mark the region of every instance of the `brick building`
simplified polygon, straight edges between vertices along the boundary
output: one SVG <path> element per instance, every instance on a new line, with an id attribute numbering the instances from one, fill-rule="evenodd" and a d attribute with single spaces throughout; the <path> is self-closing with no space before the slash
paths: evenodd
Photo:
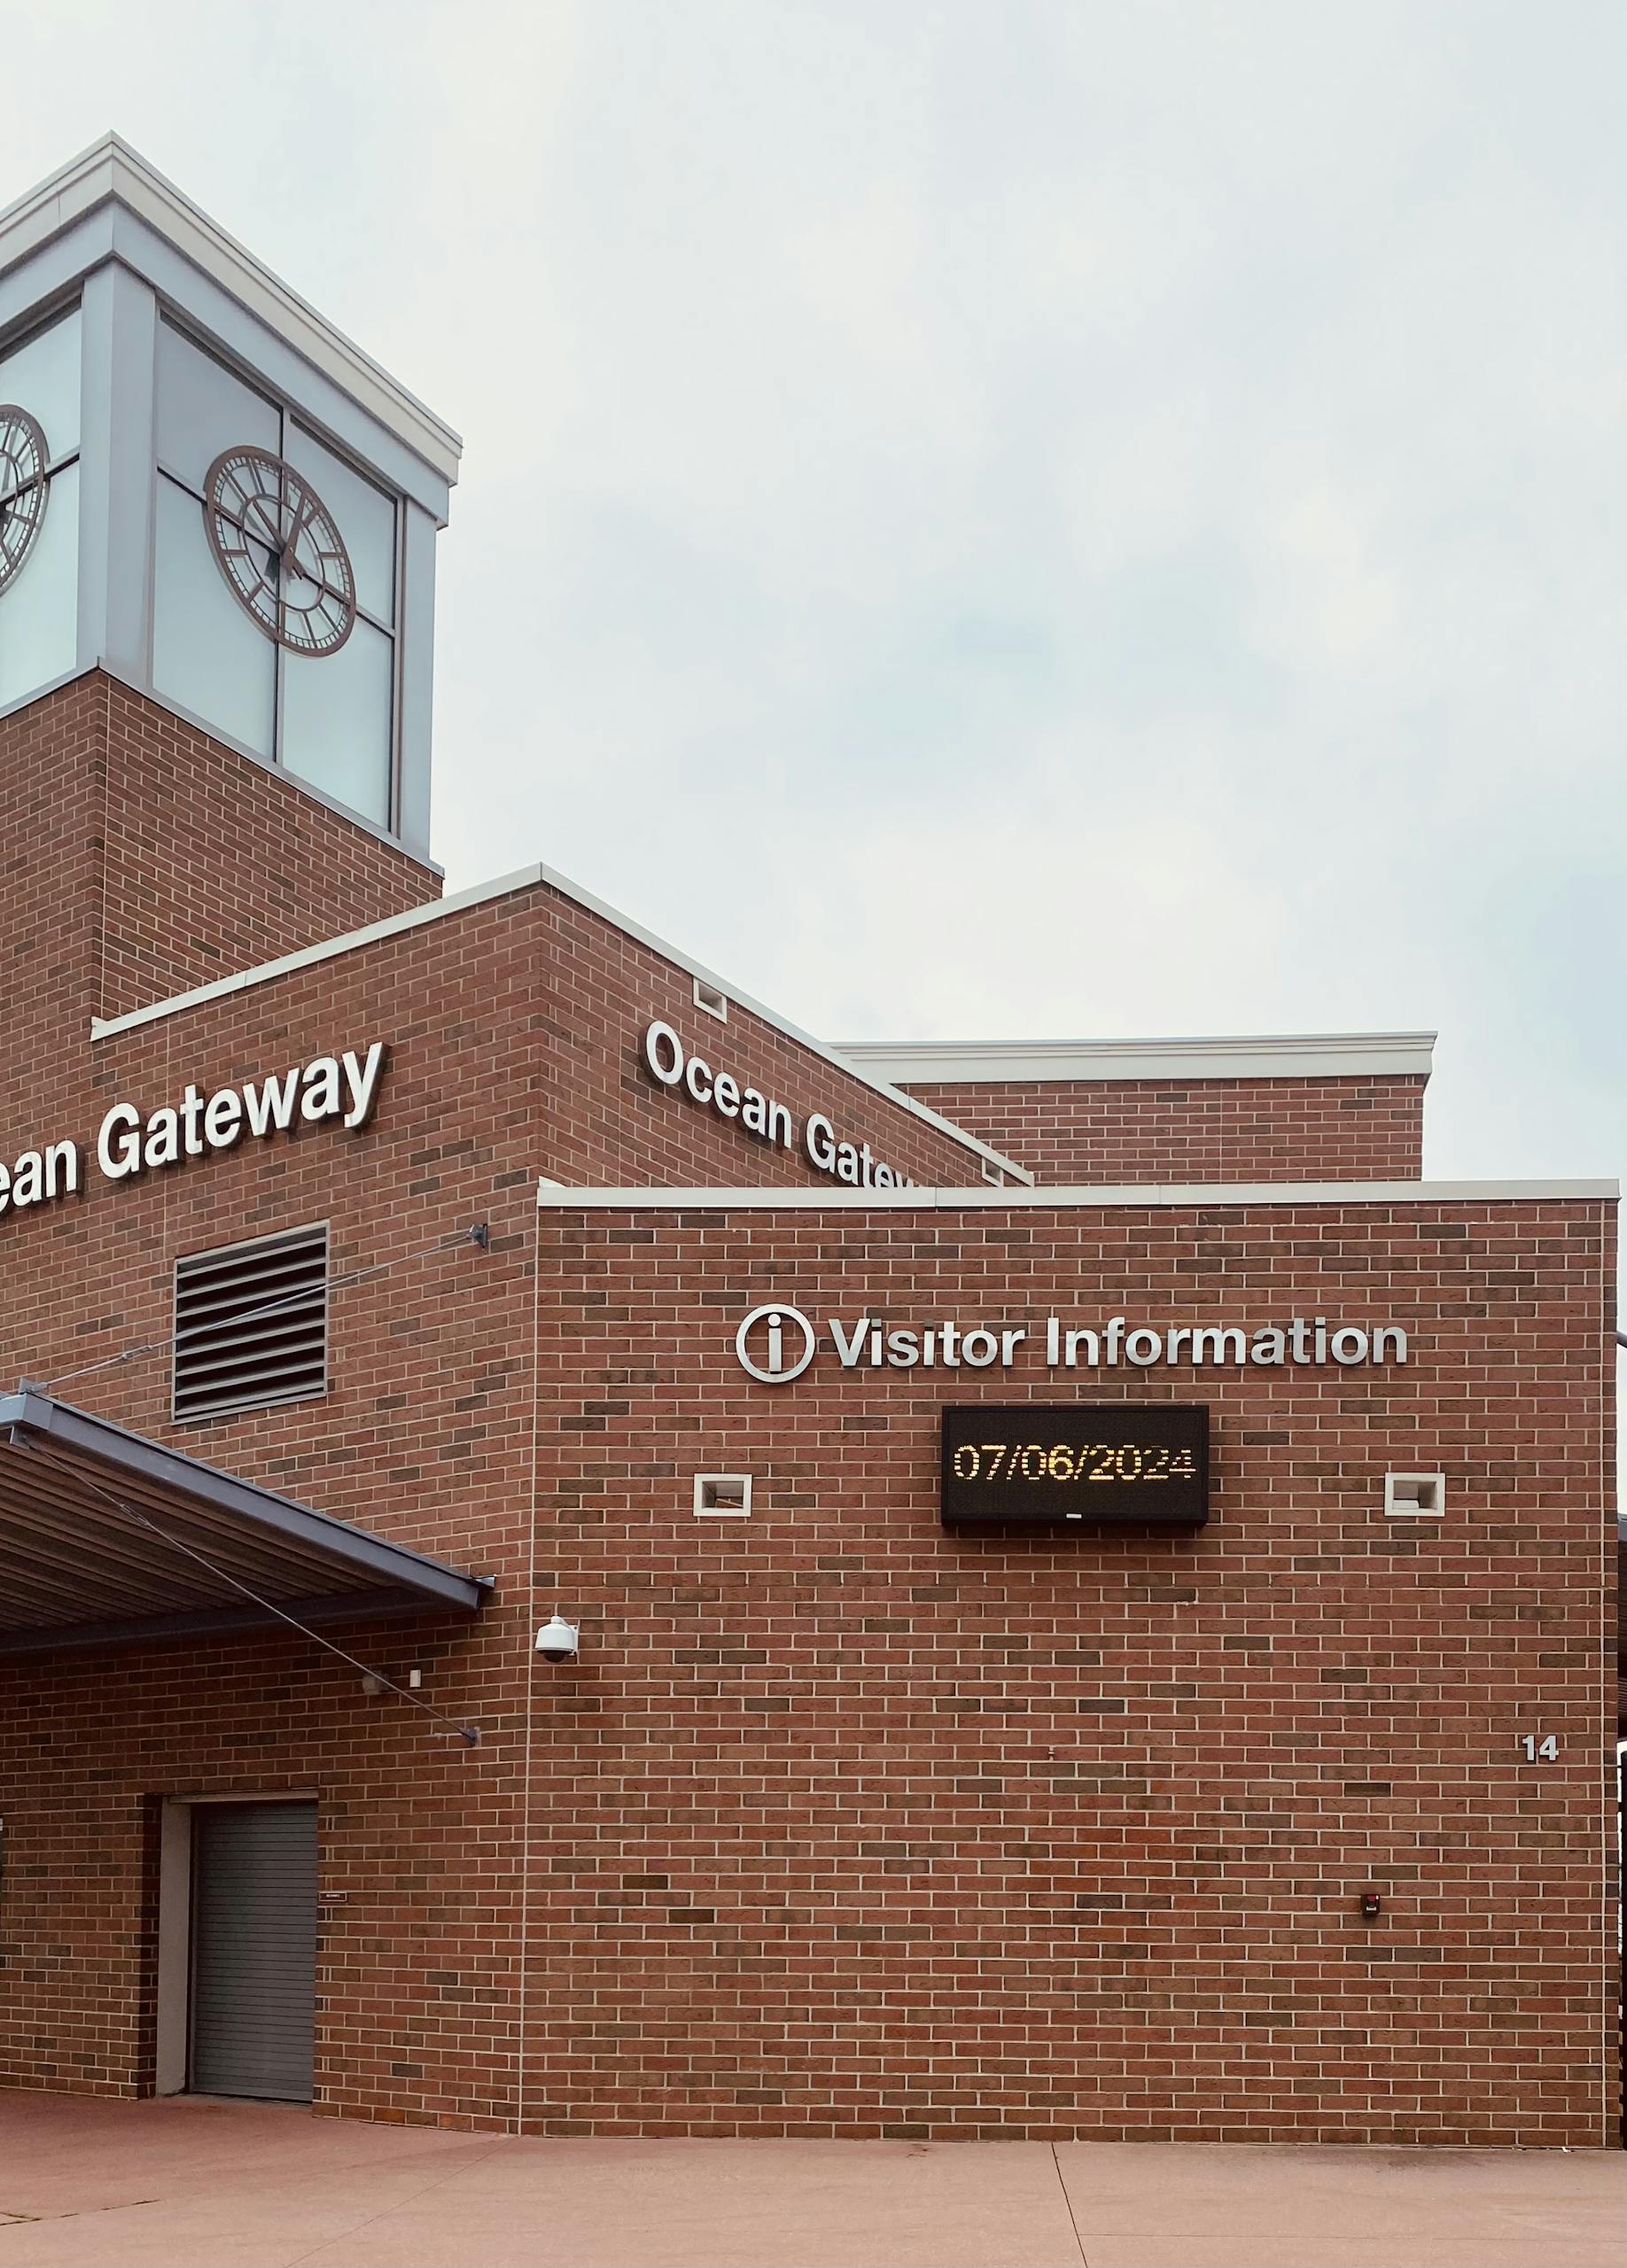
<path id="1" fill-rule="evenodd" d="M 1615 1191 L 1605 1184 L 1445 1185 L 1420 1179 L 1427 1036 L 1032 1046 L 823 1045 L 541 866 L 448 899 L 426 853 L 433 563 L 457 439 L 121 144 L 107 141 L 0 217 L 0 400 L 12 489 L 0 528 L 0 928 L 6 951 L 0 1456 L 0 2079 L 31 2087 L 284 2094 L 333 2113 L 542 2132 L 1170 2137 L 1611 2145 L 1616 2135 L 1608 1355 Z M 559 1660 L 534 1643 L 557 1617 L 580 1634 Z"/>

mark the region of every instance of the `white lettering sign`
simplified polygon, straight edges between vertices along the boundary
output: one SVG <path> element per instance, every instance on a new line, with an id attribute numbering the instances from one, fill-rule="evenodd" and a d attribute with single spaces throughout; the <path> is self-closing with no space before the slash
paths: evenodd
<path id="1" fill-rule="evenodd" d="M 1117 1315 L 1098 1326 L 1074 1326 L 1053 1314 L 1039 1328 L 945 1319 L 922 1325 L 891 1328 L 865 1313 L 850 1319 L 827 1317 L 823 1343 L 814 1321 L 787 1301 L 753 1309 L 736 1332 L 736 1355 L 749 1375 L 763 1383 L 788 1383 L 807 1370 L 822 1342 L 845 1371 L 1010 1370 L 1028 1365 L 1056 1370 L 1145 1369 L 1179 1363 L 1200 1369 L 1407 1363 L 1408 1333 L 1399 1324 L 1335 1324 L 1324 1316 L 1290 1318 L 1286 1324 L 1148 1326 Z"/>
<path id="2" fill-rule="evenodd" d="M 658 1020 L 650 1023 L 644 1035 L 643 1059 L 651 1075 L 662 1086 L 682 1092 L 692 1101 L 740 1124 L 748 1133 L 789 1152 L 799 1146 L 796 1122 L 788 1107 L 718 1069 L 699 1054 L 687 1052 L 673 1028 Z M 875 1157 L 867 1141 L 854 1145 L 841 1137 L 829 1117 L 813 1112 L 801 1128 L 801 1153 L 813 1168 L 853 1188 L 889 1188 L 914 1186 L 907 1176 Z"/>
<path id="3" fill-rule="evenodd" d="M 318 1056 L 284 1073 L 208 1093 L 189 1084 L 180 1101 L 147 1111 L 131 1101 L 115 1101 L 105 1112 L 92 1146 L 101 1178 L 115 1183 L 233 1147 L 245 1136 L 255 1140 L 335 1121 L 350 1131 L 364 1127 L 372 1113 L 386 1058 L 385 1044 L 378 1041 L 362 1052 Z M 81 1185 L 80 1146 L 71 1139 L 24 1151 L 11 1167 L 0 1163 L 0 1212 L 20 1210 L 79 1192 Z"/>

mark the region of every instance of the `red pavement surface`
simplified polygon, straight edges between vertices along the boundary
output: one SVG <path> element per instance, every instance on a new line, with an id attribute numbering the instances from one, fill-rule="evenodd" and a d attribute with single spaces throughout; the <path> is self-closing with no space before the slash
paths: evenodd
<path id="1" fill-rule="evenodd" d="M 529 2140 L 319 2119 L 294 2109 L 185 2099 L 124 2104 L 30 2093 L 0 2093 L 0 2268 L 1623 2268 L 1627 2257 L 1627 2159 L 1620 2154 L 1156 2145 Z"/>

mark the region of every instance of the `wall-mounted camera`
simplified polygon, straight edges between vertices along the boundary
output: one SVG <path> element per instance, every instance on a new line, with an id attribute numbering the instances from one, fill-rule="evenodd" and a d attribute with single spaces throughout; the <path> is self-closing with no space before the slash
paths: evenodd
<path id="1" fill-rule="evenodd" d="M 549 1621 L 538 1629 L 535 1640 L 535 1649 L 547 1660 L 558 1663 L 576 1658 L 579 1651 L 579 1627 L 564 1619 L 557 1612 Z"/>

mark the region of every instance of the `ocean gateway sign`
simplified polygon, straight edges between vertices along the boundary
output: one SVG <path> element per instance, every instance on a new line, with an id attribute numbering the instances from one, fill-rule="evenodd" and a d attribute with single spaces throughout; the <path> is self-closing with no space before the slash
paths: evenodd
<path id="1" fill-rule="evenodd" d="M 385 1060 L 385 1043 L 375 1043 L 364 1052 L 318 1056 L 280 1074 L 207 1091 L 188 1084 L 181 1099 L 146 1111 L 132 1101 L 117 1101 L 105 1113 L 90 1152 L 98 1177 L 114 1184 L 258 1139 L 327 1122 L 358 1130 L 370 1116 Z M 21 1211 L 78 1194 L 91 1169 L 74 1139 L 60 1138 L 23 1150 L 11 1164 L 0 1163 L 0 1213 Z"/>
<path id="2" fill-rule="evenodd" d="M 652 1076 L 665 1088 L 677 1091 L 763 1141 L 789 1151 L 797 1146 L 798 1129 L 788 1106 L 718 1068 L 697 1052 L 687 1052 L 673 1027 L 658 1020 L 648 1026 L 643 1039 L 643 1060 Z M 800 1130 L 800 1147 L 809 1165 L 848 1186 L 868 1188 L 907 1188 L 914 1185 L 907 1175 L 875 1157 L 868 1142 L 854 1144 L 843 1138 L 830 1120 L 817 1112 L 809 1114 Z"/>

